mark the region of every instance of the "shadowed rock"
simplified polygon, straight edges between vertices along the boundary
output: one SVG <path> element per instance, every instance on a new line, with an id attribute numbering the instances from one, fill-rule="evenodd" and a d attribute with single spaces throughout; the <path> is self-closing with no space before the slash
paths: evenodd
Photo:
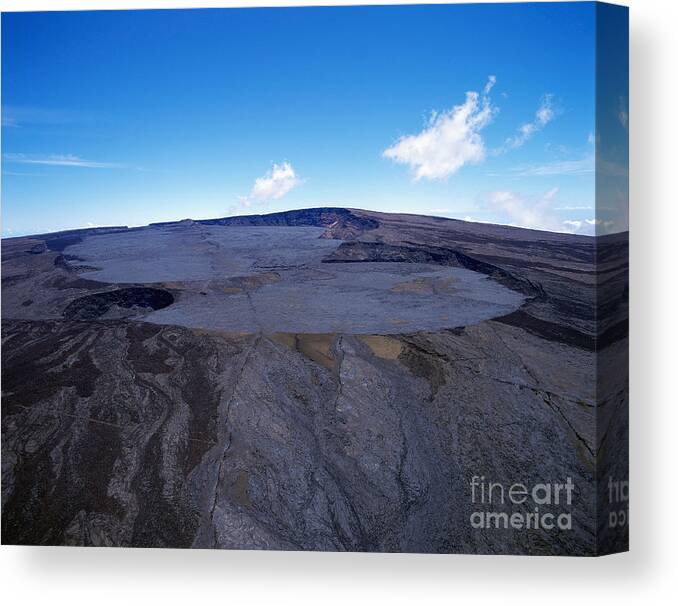
<path id="1" fill-rule="evenodd" d="M 81 297 L 68 304 L 63 314 L 67 320 L 90 320 L 100 318 L 108 313 L 114 306 L 125 309 L 134 309 L 157 310 L 170 306 L 174 301 L 173 295 L 168 291 L 155 288 L 133 287 L 98 293 Z"/>

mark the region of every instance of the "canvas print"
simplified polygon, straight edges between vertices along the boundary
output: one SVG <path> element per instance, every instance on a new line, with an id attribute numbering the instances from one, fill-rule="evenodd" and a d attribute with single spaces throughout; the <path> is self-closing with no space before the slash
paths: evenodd
<path id="1" fill-rule="evenodd" d="M 600 555 L 628 549 L 628 9 L 594 2 L 3 13 L 2 18 L 2 535 L 3 544 L 137 547 L 549 555 Z"/>

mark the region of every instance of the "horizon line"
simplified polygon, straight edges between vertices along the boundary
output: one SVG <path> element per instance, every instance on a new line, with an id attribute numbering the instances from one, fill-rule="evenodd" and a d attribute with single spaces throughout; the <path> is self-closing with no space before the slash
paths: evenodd
<path id="1" fill-rule="evenodd" d="M 388 215 L 403 215 L 472 224 L 506 228 L 506 229 L 564 235 L 589 238 L 594 238 L 609 235 L 628 233 L 628 229 L 601 235 L 593 234 L 579 234 L 563 231 L 557 231 L 485 221 L 476 221 L 438 215 L 432 215 L 404 212 L 386 212 L 346 206 L 312 206 L 314 207 L 292 208 L 287 210 L 264 213 L 252 213 L 197 219 L 186 217 L 181 219 L 162 221 L 153 221 L 143 225 L 97 225 L 66 228 L 52 231 L 29 233 L 18 235 L 0 235 L 0 240 L 7 240 L 63 233 L 82 232 L 110 229 L 131 230 L 143 229 L 149 227 L 170 225 L 188 221 L 198 223 L 223 219 L 271 216 L 307 210 L 343 210 Z"/>

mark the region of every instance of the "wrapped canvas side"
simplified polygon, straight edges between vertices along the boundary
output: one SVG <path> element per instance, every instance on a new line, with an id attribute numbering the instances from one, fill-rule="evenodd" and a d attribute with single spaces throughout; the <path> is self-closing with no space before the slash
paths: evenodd
<path id="1" fill-rule="evenodd" d="M 596 30 L 596 242 L 596 319 L 598 336 L 596 346 L 596 419 L 597 467 L 596 471 L 598 519 L 597 536 L 597 554 L 602 555 L 629 550 L 629 431 L 628 418 L 629 393 L 628 336 L 629 267 L 628 182 L 629 151 L 628 144 L 629 111 L 628 56 L 629 51 L 628 28 L 628 8 L 620 6 L 598 3 Z"/>

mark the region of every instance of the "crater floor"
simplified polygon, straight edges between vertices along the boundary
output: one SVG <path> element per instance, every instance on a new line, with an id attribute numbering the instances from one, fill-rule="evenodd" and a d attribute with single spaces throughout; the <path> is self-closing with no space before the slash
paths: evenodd
<path id="1" fill-rule="evenodd" d="M 524 297 L 481 274 L 460 268 L 420 263 L 323 263 L 324 259 L 340 245 L 342 241 L 319 238 L 324 229 L 311 227 L 265 227 L 207 226 L 188 224 L 133 232 L 102 235 L 69 247 L 70 264 L 81 268 L 83 278 L 110 283 L 138 283 L 158 285 L 177 293 L 174 304 L 148 314 L 144 320 L 155 323 L 233 332 L 274 332 L 384 334 L 434 330 L 469 325 L 514 311 L 523 303 Z"/>

